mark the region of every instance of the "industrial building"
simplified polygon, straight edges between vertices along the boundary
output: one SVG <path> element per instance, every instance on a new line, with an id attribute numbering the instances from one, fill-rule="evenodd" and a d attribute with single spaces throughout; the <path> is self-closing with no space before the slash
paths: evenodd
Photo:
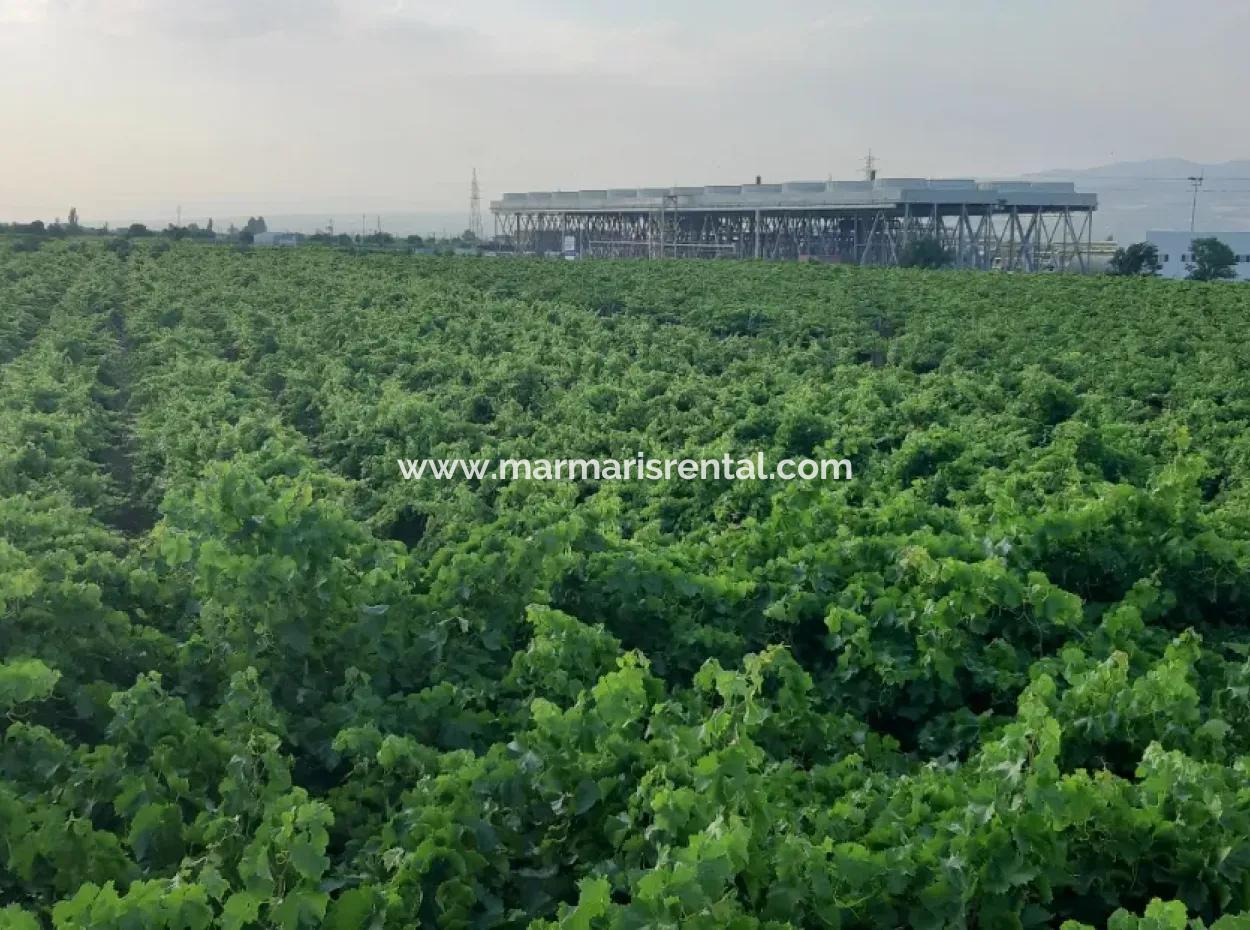
<path id="1" fill-rule="evenodd" d="M 956 267 L 979 269 L 1089 271 L 1096 195 L 1079 192 L 1068 182 L 980 182 L 962 179 L 881 178 L 872 180 L 510 193 L 491 203 L 497 240 L 519 252 L 608 257 L 714 257 L 813 260 L 869 265 L 897 265 L 910 242 L 919 238 L 935 238 L 947 249 Z"/>
<path id="2" fill-rule="evenodd" d="M 299 233 L 266 231 L 254 234 L 253 245 L 284 246 L 295 246 L 303 242 L 305 236 Z"/>
<path id="3" fill-rule="evenodd" d="M 1201 232 L 1168 230 L 1162 231 L 1156 230 L 1147 232 L 1146 241 L 1156 246 L 1161 267 L 1160 275 L 1169 278 L 1186 278 L 1189 272 L 1188 265 L 1192 262 L 1191 247 L 1193 240 L 1203 238 L 1215 238 L 1229 246 L 1237 258 L 1236 271 L 1238 280 L 1250 280 L 1250 232 Z"/>

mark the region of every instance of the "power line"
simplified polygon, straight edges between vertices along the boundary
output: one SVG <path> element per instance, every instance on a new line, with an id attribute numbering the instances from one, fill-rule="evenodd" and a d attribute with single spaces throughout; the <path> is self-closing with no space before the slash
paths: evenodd
<path id="1" fill-rule="evenodd" d="M 1105 193 L 1110 192 L 1124 192 L 1147 191 L 1156 192 L 1158 190 L 1142 186 L 1120 186 L 1118 187 L 1102 187 L 1099 192 Z M 1204 184 L 1203 193 L 1250 194 L 1250 187 L 1230 188 L 1207 188 Z"/>

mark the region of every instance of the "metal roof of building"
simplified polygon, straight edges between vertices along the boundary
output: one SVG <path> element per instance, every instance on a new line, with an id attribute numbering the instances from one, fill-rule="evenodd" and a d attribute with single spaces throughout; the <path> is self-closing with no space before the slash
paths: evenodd
<path id="1" fill-rule="evenodd" d="M 884 204 L 966 205 L 1000 203 L 1006 206 L 1093 209 L 1097 206 L 1096 194 L 1077 192 L 1073 183 L 1013 181 L 981 182 L 969 179 L 880 178 L 875 181 L 799 181 L 769 184 L 715 185 L 700 187 L 638 188 L 507 193 L 489 205 L 494 212 L 651 211 L 665 206 L 696 210 L 812 209 L 880 206 Z"/>

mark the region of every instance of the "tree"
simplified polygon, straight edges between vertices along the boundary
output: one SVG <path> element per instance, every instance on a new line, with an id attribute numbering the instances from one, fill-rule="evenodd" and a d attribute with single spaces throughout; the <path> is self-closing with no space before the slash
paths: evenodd
<path id="1" fill-rule="evenodd" d="M 942 245 L 939 240 L 933 237 L 920 237 L 912 240 L 905 246 L 899 260 L 900 267 L 908 267 L 934 269 L 949 266 L 953 260 L 951 252 Z"/>
<path id="2" fill-rule="evenodd" d="M 125 235 L 132 238 L 139 237 L 143 237 L 151 235 L 150 231 L 144 224 L 138 223 L 132 223 L 128 228 Z"/>
<path id="3" fill-rule="evenodd" d="M 1236 256 L 1228 245 L 1213 237 L 1193 239 L 1190 247 L 1191 261 L 1186 264 L 1189 280 L 1206 281 L 1236 278 Z"/>
<path id="4" fill-rule="evenodd" d="M 71 207 L 68 214 L 68 225 L 71 231 L 77 231 L 79 228 L 79 215 L 76 207 Z"/>
<path id="5" fill-rule="evenodd" d="M 1147 242 L 1139 242 L 1116 250 L 1108 265 L 1108 273 L 1114 275 L 1128 276 L 1157 274 L 1161 267 L 1156 246 Z"/>

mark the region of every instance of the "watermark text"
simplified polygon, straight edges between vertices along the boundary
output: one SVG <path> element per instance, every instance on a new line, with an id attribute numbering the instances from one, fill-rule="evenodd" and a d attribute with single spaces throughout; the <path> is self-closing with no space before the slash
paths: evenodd
<path id="1" fill-rule="evenodd" d="M 853 479 L 853 464 L 847 459 L 782 458 L 770 467 L 761 451 L 741 457 L 726 454 L 720 458 L 652 458 L 641 456 L 622 459 L 566 458 L 504 459 L 397 459 L 402 480 L 501 480 L 571 481 L 772 480 L 840 481 Z"/>

